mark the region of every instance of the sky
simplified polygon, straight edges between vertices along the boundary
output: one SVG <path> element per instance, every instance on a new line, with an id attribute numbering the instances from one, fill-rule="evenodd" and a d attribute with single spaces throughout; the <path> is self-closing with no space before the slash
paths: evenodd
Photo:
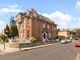
<path id="1" fill-rule="evenodd" d="M 76 28 L 79 28 L 80 26 L 80 0 L 1 0 L 0 3 L 0 31 L 2 31 L 7 23 L 9 23 L 11 15 L 12 16 L 14 16 L 15 17 L 17 13 L 25 11 L 27 9 L 33 8 L 37 11 L 44 16 L 48 17 L 49 18 L 53 21 L 54 21 L 58 28 L 72 28 L 70 29 L 78 27 Z"/>

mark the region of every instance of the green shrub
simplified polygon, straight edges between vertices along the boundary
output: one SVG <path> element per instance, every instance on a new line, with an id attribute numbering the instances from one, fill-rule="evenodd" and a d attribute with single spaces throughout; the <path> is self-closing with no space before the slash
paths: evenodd
<path id="1" fill-rule="evenodd" d="M 0 36 L 0 41 L 7 42 L 8 42 L 8 40 L 7 36 L 6 36 L 2 34 Z"/>
<path id="2" fill-rule="evenodd" d="M 0 42 L 2 42 L 3 41 L 0 37 Z"/>
<path id="3" fill-rule="evenodd" d="M 33 43 L 37 41 L 37 38 L 35 37 L 31 37 L 30 42 Z"/>

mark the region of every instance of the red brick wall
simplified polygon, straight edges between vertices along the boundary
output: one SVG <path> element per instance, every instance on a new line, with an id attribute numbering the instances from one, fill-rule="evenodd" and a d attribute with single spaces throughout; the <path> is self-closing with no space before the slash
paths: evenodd
<path id="1" fill-rule="evenodd" d="M 31 18 L 27 16 L 26 16 L 22 18 L 25 22 L 21 23 L 25 26 L 21 27 L 20 24 L 18 27 L 20 27 L 19 30 L 19 38 L 21 38 L 21 35 L 20 34 L 22 34 L 22 40 L 23 38 L 26 39 L 31 38 L 33 36 L 40 38 L 41 38 L 42 33 L 44 28 L 43 29 L 43 25 L 44 23 L 46 27 L 45 28 L 47 32 L 51 32 L 52 33 L 52 37 L 55 37 L 56 35 L 56 26 L 55 28 L 54 24 L 41 20 L 37 18 Z M 27 31 L 29 31 L 29 38 L 27 35 Z M 48 26 L 49 24 L 49 30 L 48 28 L 47 24 Z"/>

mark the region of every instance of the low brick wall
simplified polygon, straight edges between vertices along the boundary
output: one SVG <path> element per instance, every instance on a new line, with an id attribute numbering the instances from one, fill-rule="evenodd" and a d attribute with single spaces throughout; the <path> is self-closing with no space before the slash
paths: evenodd
<path id="1" fill-rule="evenodd" d="M 20 46 L 20 44 L 18 43 L 9 43 L 9 47 L 12 48 L 19 48 Z"/>

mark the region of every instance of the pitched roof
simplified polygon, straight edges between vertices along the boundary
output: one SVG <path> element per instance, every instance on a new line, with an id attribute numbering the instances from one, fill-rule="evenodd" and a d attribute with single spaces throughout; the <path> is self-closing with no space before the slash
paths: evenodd
<path id="1" fill-rule="evenodd" d="M 54 25 L 54 22 L 48 18 L 44 16 L 43 16 L 36 11 L 35 9 L 32 8 L 28 9 L 24 12 L 21 12 L 17 14 L 23 16 L 28 16 L 34 18 L 39 18 L 41 20 L 46 21 L 50 23 L 53 23 Z M 56 25 L 56 24 L 55 23 L 55 25 Z"/>

